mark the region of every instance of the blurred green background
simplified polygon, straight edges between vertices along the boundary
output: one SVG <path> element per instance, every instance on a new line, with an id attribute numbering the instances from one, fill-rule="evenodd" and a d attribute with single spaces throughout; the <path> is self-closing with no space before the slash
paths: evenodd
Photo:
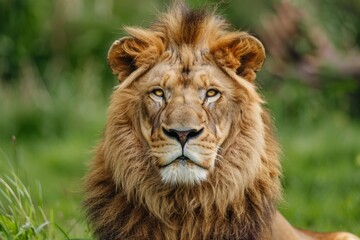
<path id="1" fill-rule="evenodd" d="M 127 1 L 103 0 L 58 0 L 48 1 L 0 0 L 0 175 L 7 174 L 12 167 L 30 189 L 36 188 L 37 181 L 41 183 L 44 209 L 68 236 L 83 238 L 89 237 L 80 204 L 83 194 L 82 178 L 86 171 L 86 165 L 91 158 L 91 152 L 102 133 L 106 118 L 106 108 L 110 94 L 117 81 L 108 68 L 106 61 L 107 51 L 113 40 L 123 36 L 122 27 L 126 25 L 148 26 L 159 11 L 165 10 L 170 1 L 150 0 Z M 284 199 L 279 208 L 294 226 L 320 231 L 345 230 L 360 234 L 360 19 L 360 0 L 324 0 L 320 1 L 300 0 L 287 1 L 273 0 L 257 0 L 207 1 L 194 0 L 188 2 L 193 8 L 204 5 L 218 7 L 218 12 L 231 21 L 235 28 L 248 31 L 262 40 L 267 50 L 267 60 L 256 81 L 274 118 L 278 138 L 283 148 Z"/>

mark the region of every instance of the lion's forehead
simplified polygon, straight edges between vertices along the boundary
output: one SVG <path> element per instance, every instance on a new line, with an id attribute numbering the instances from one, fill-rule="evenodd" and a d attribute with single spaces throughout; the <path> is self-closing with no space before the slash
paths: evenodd
<path id="1" fill-rule="evenodd" d="M 169 88 L 178 89 L 182 87 L 184 88 L 188 88 L 190 87 L 194 89 L 208 88 L 212 85 L 221 85 L 221 81 L 218 80 L 223 77 L 217 68 L 208 64 L 198 65 L 193 66 L 191 69 L 184 70 L 183 66 L 180 64 L 171 64 L 161 63 L 153 67 L 149 73 L 148 80 L 148 85 L 157 85 L 165 89 Z"/>

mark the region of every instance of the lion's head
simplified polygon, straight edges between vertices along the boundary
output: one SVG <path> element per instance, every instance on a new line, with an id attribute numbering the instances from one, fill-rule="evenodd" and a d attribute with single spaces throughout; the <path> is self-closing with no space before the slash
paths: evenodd
<path id="1" fill-rule="evenodd" d="M 132 125 L 140 141 L 145 143 L 141 146 L 153 160 L 152 164 L 156 167 L 164 183 L 177 184 L 195 184 L 205 180 L 214 169 L 217 161 L 223 161 L 225 142 L 231 143 L 242 128 L 244 136 L 249 135 L 257 141 L 247 142 L 243 151 L 248 151 L 250 146 L 253 150 L 248 157 L 253 161 L 251 165 L 259 165 L 260 154 L 264 148 L 264 127 L 261 121 L 261 101 L 252 83 L 255 77 L 255 73 L 261 66 L 265 57 L 264 49 L 258 40 L 244 32 L 224 32 L 225 22 L 220 19 L 213 19 L 205 11 L 188 17 L 193 25 L 184 22 L 179 24 L 175 22 L 179 16 L 167 15 L 150 29 L 126 29 L 132 36 L 120 39 L 113 44 L 110 50 L 108 59 L 114 73 L 118 74 L 120 80 L 123 81 L 113 95 L 114 101 L 124 102 L 130 106 L 130 120 L 135 119 L 136 123 Z M 109 115 L 117 115 L 121 109 L 117 109 Z M 131 98 L 124 96 L 124 92 L 133 95 Z"/>
<path id="2" fill-rule="evenodd" d="M 104 138 L 98 148 L 92 171 L 88 178 L 88 197 L 87 204 L 90 217 L 96 224 L 97 231 L 106 232 L 105 226 L 118 229 L 119 236 L 131 236 L 134 227 L 141 223 L 131 216 L 131 207 L 146 223 L 146 213 L 168 227 L 167 236 L 178 235 L 190 239 L 200 231 L 203 236 L 224 236 L 232 232 L 220 223 L 229 224 L 229 213 L 234 219 L 234 225 L 252 219 L 259 222 L 248 227 L 259 229 L 274 208 L 275 202 L 279 195 L 279 169 L 276 145 L 272 138 L 269 119 L 262 107 L 263 102 L 256 90 L 254 80 L 265 59 L 264 47 L 257 39 L 244 32 L 229 31 L 229 27 L 225 20 L 206 10 L 191 11 L 180 5 L 163 15 L 149 28 L 125 28 L 129 35 L 114 42 L 108 53 L 108 61 L 113 73 L 118 76 L 120 83 L 112 96 Z M 197 230 L 190 233 L 180 229 L 183 224 L 198 226 Z M 201 215 L 203 219 L 201 224 L 186 216 L 196 213 Z M 217 217 L 218 225 L 213 226 L 207 222 L 212 217 Z M 248 228 L 244 227 L 233 236 L 240 235 Z M 175 214 L 182 215 L 183 220 L 176 219 Z M 218 235 L 210 233 L 215 229 Z"/>

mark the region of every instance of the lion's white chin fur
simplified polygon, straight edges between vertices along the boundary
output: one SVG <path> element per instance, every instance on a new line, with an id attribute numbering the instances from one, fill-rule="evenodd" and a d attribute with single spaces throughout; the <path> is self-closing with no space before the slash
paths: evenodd
<path id="1" fill-rule="evenodd" d="M 206 179 L 208 175 L 208 170 L 204 169 L 197 165 L 182 161 L 178 161 L 166 167 L 160 169 L 160 172 L 162 179 L 163 182 L 168 184 L 175 185 L 191 185 L 198 184 Z"/>

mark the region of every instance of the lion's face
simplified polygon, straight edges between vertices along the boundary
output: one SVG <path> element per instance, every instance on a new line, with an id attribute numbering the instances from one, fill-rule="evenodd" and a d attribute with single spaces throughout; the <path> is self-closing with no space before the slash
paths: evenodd
<path id="1" fill-rule="evenodd" d="M 179 64 L 173 65 L 161 63 L 157 65 L 138 81 L 142 91 L 141 132 L 147 143 L 151 156 L 155 158 L 155 163 L 159 170 L 163 181 L 167 183 L 178 184 L 192 184 L 205 180 L 208 174 L 213 169 L 221 145 L 228 135 L 232 121 L 231 114 L 232 105 L 230 89 L 232 89 L 230 82 L 224 84 L 225 74 L 215 67 L 210 65 L 194 66 L 190 72 L 183 72 Z"/>

